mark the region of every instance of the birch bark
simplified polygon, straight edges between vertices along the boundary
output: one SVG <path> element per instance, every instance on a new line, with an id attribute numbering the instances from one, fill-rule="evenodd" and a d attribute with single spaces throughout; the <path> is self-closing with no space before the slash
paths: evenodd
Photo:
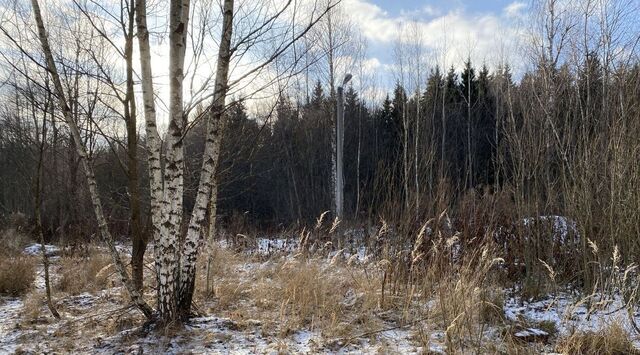
<path id="1" fill-rule="evenodd" d="M 157 127 L 151 61 L 151 54 L 146 16 L 146 0 L 136 0 L 136 22 L 140 57 L 142 94 L 145 120 L 145 127 L 150 190 L 151 232 L 154 243 L 154 253 L 156 277 L 156 284 L 160 284 L 159 272 L 163 267 L 161 257 L 160 239 L 162 227 L 161 209 L 163 198 L 163 182 L 161 164 L 161 142 Z M 156 303 L 160 304 L 162 299 L 166 298 L 166 295 L 161 295 L 161 289 L 158 289 Z"/>
<path id="2" fill-rule="evenodd" d="M 228 89 L 228 80 L 229 66 L 232 54 L 231 45 L 234 11 L 234 0 L 225 0 L 223 7 L 223 26 L 221 34 L 216 71 L 216 75 L 213 99 L 209 114 L 207 128 L 207 134 L 199 185 L 185 240 L 183 244 L 180 263 L 179 308 L 182 316 L 189 316 L 195 285 L 195 278 L 196 264 L 199 248 L 204 238 L 201 230 L 206 218 L 207 207 L 210 201 L 214 175 L 216 170 L 220 151 L 221 140 L 224 123 L 223 117 L 225 109 L 225 100 Z"/>

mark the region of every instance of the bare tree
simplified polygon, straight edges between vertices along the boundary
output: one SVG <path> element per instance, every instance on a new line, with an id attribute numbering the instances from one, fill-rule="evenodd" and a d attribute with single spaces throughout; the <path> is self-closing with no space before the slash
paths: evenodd
<path id="1" fill-rule="evenodd" d="M 402 141 L 402 156 L 403 176 L 402 176 L 405 212 L 409 210 L 410 202 L 410 193 L 409 189 L 410 171 L 411 162 L 410 161 L 409 144 L 410 124 L 407 112 L 407 104 L 403 103 L 400 114 L 403 128 Z M 395 43 L 393 49 L 396 68 L 394 73 L 397 83 L 401 86 L 403 90 L 408 86 L 408 65 L 407 61 L 408 51 L 405 35 L 407 30 L 403 25 L 399 25 L 397 35 L 398 39 Z"/>
<path id="2" fill-rule="evenodd" d="M 415 98 L 415 120 L 413 136 L 414 140 L 413 145 L 413 165 L 414 173 L 413 180 L 415 211 L 417 220 L 420 209 L 420 170 L 419 161 L 421 157 L 428 156 L 420 153 L 420 125 L 423 120 L 422 105 L 421 94 L 422 96 L 423 82 L 426 76 L 424 69 L 425 56 L 422 32 L 418 23 L 414 20 L 409 26 L 407 38 L 409 42 L 408 56 L 409 66 L 411 72 L 411 84 Z"/>
<path id="3" fill-rule="evenodd" d="M 337 73 L 347 73 L 347 68 L 351 66 L 351 57 L 348 56 L 353 53 L 350 45 L 352 36 L 351 25 L 349 17 L 340 6 L 333 7 L 331 0 L 323 0 L 326 6 L 331 6 L 333 11 L 328 12 L 321 23 L 316 34 L 320 48 L 326 59 L 325 66 L 321 70 L 329 86 L 329 91 L 331 102 L 336 102 L 336 80 L 341 80 Z M 332 210 L 335 218 L 342 218 L 343 191 L 339 181 L 338 156 L 338 136 L 337 113 L 335 109 L 337 105 L 332 105 L 330 112 L 332 128 L 331 131 L 332 173 L 331 177 L 332 195 Z"/>
<path id="4" fill-rule="evenodd" d="M 115 246 L 115 242 L 109 230 L 108 225 L 103 212 L 101 199 L 97 190 L 97 185 L 93 169 L 90 163 L 87 151 L 82 141 L 78 127 L 72 116 L 66 98 L 65 93 L 49 43 L 47 34 L 39 5 L 38 0 L 32 0 L 32 6 L 43 54 L 46 60 L 46 66 L 54 86 L 54 90 L 58 99 L 58 103 L 63 115 L 64 119 L 70 130 L 79 156 L 84 170 L 92 202 L 102 238 L 104 239 L 108 246 L 113 260 L 124 284 L 136 306 L 150 319 L 153 313 L 151 308 L 142 297 L 131 281 L 125 266 L 120 257 Z"/>

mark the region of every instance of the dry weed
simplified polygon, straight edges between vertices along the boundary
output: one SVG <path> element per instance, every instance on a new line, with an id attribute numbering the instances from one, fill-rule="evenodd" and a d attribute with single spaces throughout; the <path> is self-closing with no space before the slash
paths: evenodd
<path id="1" fill-rule="evenodd" d="M 105 289 L 108 285 L 109 274 L 101 271 L 111 263 L 110 257 L 104 254 L 94 253 L 87 258 L 71 257 L 65 257 L 60 260 L 60 265 L 58 273 L 60 278 L 56 285 L 57 290 L 74 295 L 84 292 L 95 291 Z"/>
<path id="2" fill-rule="evenodd" d="M 30 242 L 30 238 L 23 232 L 14 228 L 10 228 L 0 231 L 0 257 L 12 257 L 21 255 L 24 248 Z"/>
<path id="3" fill-rule="evenodd" d="M 35 278 L 35 261 L 33 257 L 19 256 L 0 259 L 0 295 L 19 296 L 23 295 L 31 288 Z"/>
<path id="4" fill-rule="evenodd" d="M 43 307 L 45 303 L 45 296 L 41 293 L 37 291 L 32 291 L 25 296 L 23 303 L 23 307 L 21 311 L 21 314 L 24 319 L 30 322 L 34 322 L 39 319 L 43 312 Z"/>
<path id="5" fill-rule="evenodd" d="M 562 339 L 558 342 L 557 350 L 564 354 L 602 355 L 607 355 L 640 354 L 640 350 L 636 348 L 625 329 L 619 323 L 612 323 L 612 324 L 598 331 L 583 332 L 579 332 Z"/>

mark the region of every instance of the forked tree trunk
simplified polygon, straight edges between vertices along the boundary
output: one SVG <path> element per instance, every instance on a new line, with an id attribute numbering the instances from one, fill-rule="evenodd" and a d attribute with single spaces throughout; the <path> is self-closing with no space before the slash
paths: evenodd
<path id="1" fill-rule="evenodd" d="M 156 247 L 156 270 L 158 274 L 158 310 L 163 321 L 168 322 L 176 320 L 178 315 L 177 310 L 176 285 L 179 279 L 179 266 L 178 261 L 180 233 L 182 226 L 184 179 L 184 155 L 183 136 L 186 118 L 184 114 L 183 99 L 184 60 L 185 56 L 186 38 L 189 15 L 189 0 L 172 0 L 170 4 L 169 67 L 169 125 L 166 140 L 166 149 L 163 196 L 161 204 L 161 213 L 160 232 Z"/>
<path id="2" fill-rule="evenodd" d="M 151 67 L 151 58 L 146 18 L 146 1 L 138 1 L 136 18 L 138 30 L 146 127 L 149 156 L 152 219 L 158 287 L 158 310 L 163 321 L 171 321 L 189 315 L 195 284 L 196 261 L 199 246 L 202 242 L 201 226 L 204 224 L 212 187 L 212 178 L 215 173 L 219 154 L 222 123 L 221 118 L 224 112 L 228 81 L 229 64 L 231 56 L 231 43 L 234 0 L 224 0 L 223 28 L 218 57 L 215 88 L 212 105 L 210 109 L 203 163 L 198 191 L 184 243 L 180 249 L 178 244 L 182 221 L 183 168 L 183 130 L 185 121 L 182 98 L 182 87 L 184 56 L 189 9 L 189 1 L 172 1 L 170 20 L 170 122 L 166 142 L 167 150 L 164 177 L 160 165 L 160 139 L 157 131 Z"/>
<path id="3" fill-rule="evenodd" d="M 180 279 L 178 308 L 183 317 L 189 315 L 195 286 L 196 261 L 199 249 L 204 237 L 201 229 L 205 222 L 207 207 L 209 205 L 214 175 L 216 171 L 220 150 L 221 141 L 224 124 L 225 99 L 228 91 L 228 76 L 231 57 L 231 43 L 234 11 L 234 0 L 225 0 L 223 7 L 223 23 L 216 70 L 216 75 L 213 99 L 209 114 L 207 128 L 207 134 L 199 185 L 185 240 L 183 244 L 180 265 Z"/>
<path id="4" fill-rule="evenodd" d="M 80 132 L 72 116 L 66 100 L 65 94 L 52 53 L 39 6 L 38 0 L 31 0 L 38 32 L 39 39 L 46 62 L 47 69 L 53 82 L 55 90 L 64 119 L 68 126 L 83 168 L 91 200 L 99 227 L 100 234 L 107 245 L 114 263 L 123 283 L 135 305 L 142 311 L 147 318 L 152 318 L 153 314 L 153 310 L 146 302 L 130 280 L 126 267 L 122 261 L 115 247 L 114 240 L 109 230 L 107 222 L 104 216 L 100 197 L 97 188 L 95 176 L 86 150 L 81 139 Z"/>

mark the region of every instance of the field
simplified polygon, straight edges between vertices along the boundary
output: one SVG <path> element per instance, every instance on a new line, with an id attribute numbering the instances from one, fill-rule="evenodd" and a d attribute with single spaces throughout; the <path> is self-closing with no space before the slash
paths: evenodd
<path id="1" fill-rule="evenodd" d="M 612 268 L 603 271 L 597 291 L 588 293 L 567 282 L 560 283 L 551 265 L 544 263 L 546 271 L 536 296 L 524 282 L 509 280 L 509 266 L 498 245 L 485 244 L 474 250 L 465 250 L 454 235 L 446 238 L 443 228 L 431 229 L 427 224 L 404 250 L 383 241 L 394 233 L 392 227 L 384 224 L 375 228 L 340 229 L 333 226 L 274 237 L 239 235 L 219 239 L 199 265 L 195 308 L 198 313 L 183 326 L 158 326 L 145 322 L 144 317 L 132 307 L 116 277 L 106 250 L 98 245 L 75 247 L 47 245 L 55 306 L 62 317 L 59 321 L 52 317 L 44 301 L 44 285 L 41 246 L 37 244 L 14 246 L 12 254 L 4 258 L 2 264 L 13 263 L 13 268 L 1 267 L 3 280 L 16 272 L 15 264 L 23 265 L 18 278 L 29 286 L 0 298 L 0 353 L 174 353 L 401 353 L 432 354 L 459 353 L 514 353 L 619 354 L 638 353 L 639 340 L 635 325 L 640 319 L 633 302 L 633 289 L 623 287 L 635 276 L 635 269 Z M 153 303 L 155 285 L 151 247 L 147 261 L 145 297 Z M 570 223 L 555 223 L 548 238 L 566 239 Z M 124 258 L 132 252 L 128 245 L 118 245 Z"/>

